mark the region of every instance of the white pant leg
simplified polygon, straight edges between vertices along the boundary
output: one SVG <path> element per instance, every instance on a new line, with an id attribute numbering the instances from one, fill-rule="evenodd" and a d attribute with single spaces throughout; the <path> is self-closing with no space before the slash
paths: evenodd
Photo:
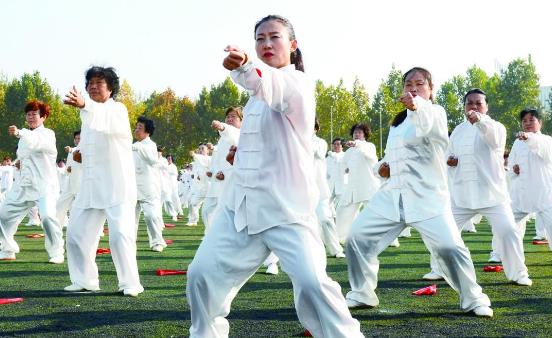
<path id="1" fill-rule="evenodd" d="M 430 219 L 410 224 L 420 233 L 425 244 L 434 257 L 439 270 L 452 288 L 459 292 L 462 310 L 470 311 L 479 306 L 489 306 L 490 302 L 488 298 L 482 291 L 476 280 L 475 270 L 468 250 L 465 246 L 451 214 L 445 214 Z M 352 225 L 350 237 L 347 242 L 346 253 L 349 264 L 349 275 L 352 291 L 347 294 L 347 298 L 371 305 L 377 305 L 379 301 L 374 291 L 377 285 L 377 275 L 379 268 L 378 256 L 398 235 L 405 227 L 404 222 L 396 222 L 383 218 L 367 207 L 359 216 Z"/>
<path id="2" fill-rule="evenodd" d="M 411 228 L 412 227 L 408 226 L 399 234 L 399 237 L 411 237 Z"/>
<path id="3" fill-rule="evenodd" d="M 267 267 L 271 264 L 275 264 L 278 263 L 279 259 L 274 253 L 275 252 L 270 252 L 269 256 L 264 260 L 262 265 L 266 267 Z"/>
<path id="4" fill-rule="evenodd" d="M 549 241 L 549 247 L 551 251 L 552 249 L 552 207 L 538 213 L 536 218 L 542 222 L 545 229 L 545 234 L 547 237 Z"/>
<path id="5" fill-rule="evenodd" d="M 205 226 L 205 233 L 207 233 L 210 229 L 213 215 L 217 206 L 218 201 L 218 197 L 206 197 L 204 200 L 203 205 L 201 210 L 202 218 L 203 222 Z"/>
<path id="6" fill-rule="evenodd" d="M 57 218 L 56 213 L 57 196 L 53 194 L 51 195 L 47 195 L 39 199 L 37 204 L 42 221 L 45 237 L 45 246 L 47 253 L 48 251 L 49 258 L 59 257 L 63 257 L 64 253 L 64 245 L 62 225 L 60 223 Z"/>
<path id="7" fill-rule="evenodd" d="M 67 260 L 69 273 L 72 284 L 78 285 L 83 288 L 94 290 L 99 288 L 98 270 L 95 260 L 96 256 L 96 252 L 100 238 L 99 233 L 101 231 L 106 219 L 106 215 L 104 209 L 84 209 L 73 206 L 71 209 L 71 216 L 68 223 L 66 235 L 67 247 Z"/>
<path id="8" fill-rule="evenodd" d="M 164 226 L 163 220 L 161 216 L 161 208 L 160 201 L 156 200 L 143 200 L 137 202 L 137 211 L 140 206 L 143 211 L 144 219 L 147 227 L 147 231 L 149 240 L 149 244 L 150 248 L 156 245 L 160 245 L 166 247 L 167 245 L 162 235 L 162 231 Z M 138 224 L 138 217 L 135 222 Z M 139 213 L 136 214 L 139 216 Z"/>
<path id="9" fill-rule="evenodd" d="M 124 203 L 105 210 L 109 229 L 109 241 L 112 258 L 115 266 L 119 282 L 118 285 L 119 291 L 130 289 L 142 292 L 143 288 L 140 282 L 137 264 L 136 253 L 136 240 L 137 234 L 135 224 L 134 205 L 130 203 Z"/>
<path id="10" fill-rule="evenodd" d="M 204 201 L 204 196 L 201 196 L 197 194 L 193 194 L 191 197 L 190 203 L 189 214 L 189 218 L 188 223 L 191 224 L 197 224 L 199 221 L 199 216 L 201 207 Z"/>
<path id="11" fill-rule="evenodd" d="M 56 217 L 58 221 L 63 226 L 64 223 L 67 218 L 67 213 L 70 209 L 74 200 L 76 195 L 72 193 L 67 192 L 63 192 L 59 197 L 57 201 L 56 208 Z"/>
<path id="12" fill-rule="evenodd" d="M 321 230 L 321 235 L 323 242 L 331 256 L 334 256 L 339 253 L 343 253 L 343 249 L 340 244 L 338 235 L 336 225 L 333 219 L 332 212 L 330 207 L 330 203 L 328 198 L 320 200 L 316 210 L 318 220 Z"/>
<path id="13" fill-rule="evenodd" d="M 177 215 L 183 215 L 183 212 L 178 193 L 178 186 L 176 185 L 174 185 L 172 191 L 172 196 L 171 194 L 172 199 L 172 203 L 177 213 Z"/>
<path id="14" fill-rule="evenodd" d="M 353 319 L 348 309 L 339 284 L 329 278 L 326 272 L 326 259 L 325 250 L 315 223 L 310 226 L 292 224 L 273 227 L 260 234 L 267 246 L 279 257 L 282 270 L 286 272 L 292 281 L 294 292 L 294 300 L 298 318 L 302 325 L 310 331 L 314 337 L 364 337 L 360 331 L 360 325 L 358 321 Z"/>
<path id="15" fill-rule="evenodd" d="M 6 199 L 0 210 L 0 241 L 2 252 L 13 253 L 19 253 L 20 250 L 18 245 L 14 238 L 18 225 L 27 214 L 31 208 L 36 204 L 32 201 L 23 201 L 23 202 Z"/>
<path id="16" fill-rule="evenodd" d="M 28 224 L 33 225 L 41 225 L 41 220 L 39 214 L 39 210 L 37 206 L 33 206 L 29 211 L 28 215 L 29 219 Z"/>
<path id="17" fill-rule="evenodd" d="M 351 225 L 357 216 L 361 206 L 361 202 L 357 203 L 352 203 L 345 205 L 339 202 L 336 211 L 336 222 L 337 228 L 338 238 L 341 243 L 345 242 L 348 236 L 350 229 Z"/>
<path id="18" fill-rule="evenodd" d="M 177 217 L 178 213 L 173 203 L 171 198 L 167 199 L 163 202 L 163 207 L 166 213 L 170 215 L 172 217 Z"/>
<path id="19" fill-rule="evenodd" d="M 541 212 L 537 212 L 536 215 L 535 222 L 535 226 L 536 236 L 540 237 L 541 238 L 548 238 L 546 231 L 545 224 L 542 217 Z"/>

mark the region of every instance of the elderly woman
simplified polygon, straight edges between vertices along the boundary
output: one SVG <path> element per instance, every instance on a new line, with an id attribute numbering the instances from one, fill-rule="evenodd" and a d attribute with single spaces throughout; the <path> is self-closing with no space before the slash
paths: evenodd
<path id="1" fill-rule="evenodd" d="M 447 282 L 460 293 L 461 307 L 465 312 L 472 311 L 478 316 L 493 317 L 493 312 L 490 306 L 490 301 L 476 282 L 476 276 L 470 254 L 463 242 L 452 215 L 443 158 L 448 142 L 446 113 L 443 108 L 432 103 L 432 83 L 431 74 L 425 69 L 416 67 L 406 72 L 403 78 L 404 91 L 399 100 L 408 108 L 394 118 L 389 134 L 384 157 L 379 168 L 379 175 L 385 179 L 380 189 L 373 197 L 352 225 L 346 247 L 348 262 L 349 279 L 352 290 L 346 295 L 349 308 L 378 306 L 379 301 L 375 292 L 379 267 L 378 255 L 391 243 L 408 224 L 420 232 L 425 243 L 434 256 Z"/>
<path id="2" fill-rule="evenodd" d="M 50 263 L 59 264 L 64 263 L 64 246 L 62 228 L 56 217 L 56 203 L 59 192 L 59 187 L 56 164 L 57 151 L 55 134 L 52 130 L 45 128 L 43 124 L 50 114 L 50 106 L 40 101 L 34 100 L 27 103 L 25 107 L 25 118 L 29 129 L 19 129 L 13 125 L 8 128 L 8 133 L 19 138 L 17 156 L 20 162 L 20 177 L 17 184 L 10 190 L 0 211 L 0 241 L 2 249 L 0 253 L 0 260 L 16 260 L 15 254 L 19 252 L 19 247 L 14 239 L 14 235 L 20 222 L 33 206 L 38 206 L 45 233 L 45 247 L 48 254 Z"/>

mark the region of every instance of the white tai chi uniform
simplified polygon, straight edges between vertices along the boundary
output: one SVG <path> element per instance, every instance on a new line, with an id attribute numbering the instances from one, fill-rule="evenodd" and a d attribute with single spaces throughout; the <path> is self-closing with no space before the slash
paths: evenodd
<path id="1" fill-rule="evenodd" d="M 14 183 L 14 179 L 16 168 L 12 165 L 8 165 L 6 166 L 0 166 L 0 204 L 2 204 L 6 197 L 8 192 L 12 189 Z"/>
<path id="2" fill-rule="evenodd" d="M 183 215 L 183 211 L 181 205 L 178 193 L 178 169 L 174 163 L 170 163 L 167 168 L 168 178 L 169 178 L 169 182 L 171 193 L 171 200 L 173 207 L 177 213 L 177 215 Z"/>
<path id="3" fill-rule="evenodd" d="M 67 229 L 67 256 L 69 272 L 72 283 L 85 289 L 92 290 L 99 289 L 98 269 L 95 260 L 101 228 L 107 218 L 109 230 L 109 244 L 119 283 L 119 290 L 128 290 L 138 293 L 144 290 L 140 283 L 136 258 L 136 243 L 135 208 L 137 199 L 135 170 L 132 152 L 132 138 L 127 110 L 123 104 L 110 99 L 104 103 L 98 103 L 86 97 L 85 106 L 79 111 L 82 123 L 80 148 L 82 156 L 82 174 L 81 187 L 73 204 Z"/>
<path id="4" fill-rule="evenodd" d="M 272 250 L 279 258 L 283 269 L 289 276 L 293 285 L 297 315 L 302 325 L 316 337 L 362 337 L 359 323 L 351 317 L 338 285 L 327 276 L 325 251 L 319 233 L 315 212 L 318 196 L 313 174 L 313 156 L 311 140 L 315 112 L 314 85 L 300 72 L 295 70 L 293 65 L 275 69 L 255 61 L 250 61 L 231 73 L 234 80 L 249 91 L 250 98 L 245 108 L 239 143 L 235 157 L 233 182 L 224 194 L 225 199 L 213 218 L 212 230 L 206 234 L 188 270 L 187 295 L 191 310 L 190 337 L 228 337 L 229 325 L 225 317 L 229 314 L 231 302 L 241 287 L 259 267 Z"/>
<path id="5" fill-rule="evenodd" d="M 182 208 L 187 209 L 189 206 L 189 202 L 191 190 L 191 185 L 192 181 L 191 174 L 191 170 L 183 169 L 181 171 L 179 183 L 179 194 L 181 206 Z"/>
<path id="6" fill-rule="evenodd" d="M 497 250 L 501 256 L 506 277 L 510 280 L 515 282 L 528 276 L 525 260 L 522 238 L 515 222 L 510 203 L 506 180 L 503 157 L 506 138 L 506 128 L 486 114 L 481 114 L 480 121 L 472 125 L 469 121 L 465 121 L 456 127 L 451 135 L 448 149 L 443 161 L 451 155 L 458 159 L 458 166 L 452 167 L 448 166 L 448 174 L 450 178 L 450 192 L 454 217 L 459 230 L 468 221 L 477 214 L 484 216 L 489 220 L 495 239 Z"/>
<path id="7" fill-rule="evenodd" d="M 344 166 L 348 169 L 348 180 L 344 187 L 344 190 L 338 202 L 336 212 L 336 220 L 338 233 L 340 242 L 345 242 L 349 232 L 351 224 L 358 214 L 362 206 L 365 206 L 380 187 L 380 180 L 373 174 L 374 167 L 378 161 L 375 145 L 369 142 L 361 140 L 355 140 L 355 146 L 350 148 L 345 152 L 344 159 Z"/>
<path id="8" fill-rule="evenodd" d="M 162 216 L 160 174 L 158 167 L 159 158 L 156 143 L 151 140 L 149 136 L 143 140 L 135 142 L 132 146 L 136 174 L 137 196 L 137 202 L 135 208 L 136 229 L 138 229 L 139 221 L 141 212 L 143 211 L 148 235 L 150 249 L 156 245 L 167 246 L 165 241 L 162 236 L 162 231 L 164 227 L 164 222 Z"/>
<path id="9" fill-rule="evenodd" d="M 406 119 L 399 125 L 390 129 L 383 162 L 388 162 L 390 169 L 390 177 L 385 180 L 380 189 L 372 198 L 352 225 L 346 248 L 348 263 L 349 279 L 352 289 L 346 298 L 372 306 L 378 305 L 379 301 L 375 292 L 379 267 L 378 255 L 391 243 L 408 224 L 420 233 L 425 244 L 433 255 L 437 257 L 437 262 L 450 286 L 460 294 L 461 310 L 470 311 L 480 306 L 490 306 L 490 301 L 476 281 L 476 276 L 472 260 L 456 226 L 450 208 L 450 199 L 447 187 L 444 156 L 448 140 L 446 112 L 442 108 L 416 95 L 415 100 L 417 111 L 408 110 Z"/>
<path id="10" fill-rule="evenodd" d="M 330 193 L 330 206 L 332 211 L 332 215 L 335 220 L 336 213 L 336 206 L 344 189 L 345 182 L 345 178 L 348 174 L 345 174 L 345 168 L 343 159 L 345 154 L 342 150 L 340 153 L 329 151 L 326 158 L 327 172 L 327 176 Z"/>
<path id="11" fill-rule="evenodd" d="M 170 215 L 174 221 L 176 220 L 178 213 L 176 207 L 173 203 L 173 187 L 170 181 L 168 160 L 164 156 L 159 156 L 158 169 L 160 173 L 161 183 L 161 202 L 166 213 Z"/>
<path id="12" fill-rule="evenodd" d="M 534 211 L 537 217 L 536 222 L 542 222 L 549 237 L 552 233 L 552 137 L 540 133 L 527 133 L 528 139 L 524 141 L 518 140 L 515 141 L 511 150 L 509 160 L 510 171 L 513 173 L 513 166 L 517 164 L 519 167 L 519 175 L 513 174 L 511 194 L 512 204 L 516 220 L 520 221 Z M 552 250 L 552 240 L 549 245 Z M 524 234 L 525 230 L 523 227 L 522 231 Z"/>
<path id="13" fill-rule="evenodd" d="M 210 228 L 212 217 L 218 204 L 218 200 L 221 194 L 222 190 L 226 188 L 226 182 L 231 179 L 233 168 L 233 166 L 225 159 L 231 146 L 237 146 L 239 139 L 240 129 L 222 122 L 224 130 L 219 132 L 220 136 L 219 140 L 211 157 L 210 168 L 209 170 L 212 174 L 212 176 L 207 178 L 210 183 L 206 193 L 202 209 L 202 217 L 205 228 L 205 232 L 208 232 Z M 224 175 L 224 180 L 220 180 L 215 177 L 218 172 L 222 172 Z"/>
<path id="14" fill-rule="evenodd" d="M 56 165 L 57 151 L 55 133 L 43 125 L 33 130 L 22 128 L 17 136 L 19 138 L 17 156 L 21 163 L 20 176 L 18 181 L 9 192 L 0 210 L 0 243 L 2 243 L 2 252 L 15 254 L 19 252 L 19 246 L 13 238 L 18 225 L 32 207 L 37 206 L 41 215 L 45 234 L 45 247 L 50 259 L 62 259 L 64 254 L 64 246 L 62 229 L 56 217 L 56 203 L 59 193 L 59 186 Z"/>
<path id="15" fill-rule="evenodd" d="M 316 208 L 316 213 L 321 232 L 321 236 L 324 244 L 328 252 L 332 257 L 343 253 L 343 249 L 340 244 L 336 226 L 334 221 L 330 204 L 330 199 L 331 195 L 327 179 L 327 172 L 325 156 L 327 151 L 327 142 L 314 134 L 312 139 L 314 154 L 314 169 L 316 182 L 320 195 L 318 204 Z"/>
<path id="16" fill-rule="evenodd" d="M 70 172 L 68 170 L 65 185 L 61 188 L 61 192 L 57 202 L 57 218 L 61 224 L 67 219 L 67 213 L 71 208 L 76 196 L 79 191 L 82 177 L 82 164 L 73 160 L 73 154 L 80 148 L 74 147 L 69 153 L 68 152 L 66 170 L 71 167 Z"/>
<path id="17" fill-rule="evenodd" d="M 199 219 L 200 211 L 210 184 L 206 173 L 209 169 L 211 160 L 211 156 L 198 154 L 193 154 L 193 160 L 192 171 L 193 179 L 191 187 L 191 191 L 188 221 L 187 225 L 197 225 Z"/>

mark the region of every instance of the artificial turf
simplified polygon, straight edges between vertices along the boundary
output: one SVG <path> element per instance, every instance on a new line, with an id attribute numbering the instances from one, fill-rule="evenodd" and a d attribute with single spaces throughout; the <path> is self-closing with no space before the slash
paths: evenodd
<path id="1" fill-rule="evenodd" d="M 204 230 L 202 226 L 186 227 L 181 219 L 175 228 L 165 228 L 164 237 L 175 241 L 161 253 L 149 251 L 145 226 L 142 219 L 138 235 L 138 261 L 141 279 L 146 291 L 137 298 L 125 297 L 117 291 L 117 278 L 110 255 L 97 256 L 101 291 L 96 293 L 66 293 L 62 288 L 70 284 L 66 263 L 59 265 L 48 264 L 43 239 L 30 239 L 24 235 L 41 232 L 41 228 L 21 226 L 16 236 L 21 249 L 16 261 L 0 261 L 0 298 L 24 297 L 23 303 L 0 305 L 0 336 L 63 337 L 69 336 L 88 337 L 187 337 L 190 324 L 190 314 L 185 295 L 186 276 L 155 276 L 155 269 L 186 269 L 200 243 Z M 535 285 L 531 287 L 521 287 L 508 282 L 503 273 L 486 273 L 482 271 L 487 262 L 492 234 L 487 223 L 483 222 L 477 226 L 478 233 L 464 233 L 463 238 L 470 249 L 480 284 L 492 300 L 495 317 L 491 319 L 476 318 L 459 310 L 458 294 L 442 281 L 438 282 L 438 295 L 419 297 L 411 295 L 412 291 L 431 284 L 420 279 L 429 269 L 429 256 L 416 230 L 411 238 L 401 239 L 400 248 L 388 248 L 380 257 L 379 286 L 377 292 L 381 305 L 373 309 L 353 310 L 353 316 L 361 321 L 361 329 L 366 336 L 381 337 L 522 337 L 552 337 L 552 254 L 546 245 L 531 245 L 535 225 L 529 222 L 525 240 L 526 262 Z M 278 276 L 266 275 L 262 267 L 245 285 L 235 299 L 229 316 L 231 337 L 301 337 L 304 331 L 295 314 L 291 281 L 282 271 Z M 344 294 L 348 289 L 346 259 L 328 258 L 327 273 L 341 285 Z M 108 247 L 108 235 L 100 241 L 100 247 Z"/>

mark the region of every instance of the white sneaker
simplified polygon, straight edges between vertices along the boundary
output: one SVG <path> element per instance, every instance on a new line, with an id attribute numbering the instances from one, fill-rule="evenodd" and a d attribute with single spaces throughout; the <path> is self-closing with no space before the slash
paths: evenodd
<path id="1" fill-rule="evenodd" d="M 400 244 L 398 238 L 396 238 L 393 242 L 389 244 L 389 247 L 400 247 Z"/>
<path id="2" fill-rule="evenodd" d="M 266 270 L 265 272 L 266 274 L 277 275 L 279 272 L 278 268 L 277 263 L 272 263 L 268 265 Z"/>
<path id="3" fill-rule="evenodd" d="M 197 223 L 193 223 L 190 222 L 186 223 L 186 226 L 197 226 Z"/>
<path id="4" fill-rule="evenodd" d="M 72 284 L 64 288 L 64 291 L 71 292 L 92 291 L 97 291 L 101 290 L 99 288 L 89 289 L 84 288 L 76 284 Z"/>
<path id="5" fill-rule="evenodd" d="M 178 220 L 177 216 L 173 216 L 172 219 L 172 221 L 177 222 Z"/>
<path id="6" fill-rule="evenodd" d="M 338 253 L 333 257 L 338 258 L 346 258 L 346 256 L 344 252 L 340 252 Z"/>
<path id="7" fill-rule="evenodd" d="M 474 314 L 479 317 L 485 317 L 492 318 L 493 316 L 493 311 L 490 307 L 486 306 L 478 306 L 480 307 L 476 307 L 473 311 Z"/>
<path id="8" fill-rule="evenodd" d="M 367 304 L 348 298 L 346 298 L 346 303 L 348 308 L 351 309 L 366 309 L 375 307 L 379 304 L 371 305 Z"/>
<path id="9" fill-rule="evenodd" d="M 16 260 L 16 258 L 15 253 L 11 252 L 6 252 L 2 251 L 1 253 L 0 251 L 0 260 L 6 260 L 4 261 L 11 260 Z"/>
<path id="10" fill-rule="evenodd" d="M 519 279 L 515 282 L 517 285 L 524 286 L 531 286 L 533 284 L 532 280 L 528 277 L 524 277 Z"/>
<path id="11" fill-rule="evenodd" d="M 501 259 L 500 254 L 494 251 L 492 251 L 488 260 L 488 262 L 499 263 L 501 262 Z"/>
<path id="12" fill-rule="evenodd" d="M 430 271 L 429 273 L 425 274 L 422 278 L 425 280 L 435 281 L 436 280 L 443 280 L 444 278 L 440 275 L 434 272 L 435 271 Z"/>
<path id="13" fill-rule="evenodd" d="M 138 295 L 143 291 L 139 291 L 135 289 L 125 289 L 124 288 L 123 293 L 125 296 L 134 297 L 138 297 Z"/>
<path id="14" fill-rule="evenodd" d="M 61 256 L 56 256 L 49 259 L 49 263 L 56 264 L 63 264 L 64 262 L 64 257 L 63 255 Z"/>
<path id="15" fill-rule="evenodd" d="M 162 245 L 158 244 L 154 245 L 151 249 L 153 251 L 158 252 L 162 252 L 164 248 Z"/>
<path id="16" fill-rule="evenodd" d="M 535 236 L 534 235 L 533 240 L 546 240 L 546 238 L 542 236 L 537 236 L 539 235 Z"/>

